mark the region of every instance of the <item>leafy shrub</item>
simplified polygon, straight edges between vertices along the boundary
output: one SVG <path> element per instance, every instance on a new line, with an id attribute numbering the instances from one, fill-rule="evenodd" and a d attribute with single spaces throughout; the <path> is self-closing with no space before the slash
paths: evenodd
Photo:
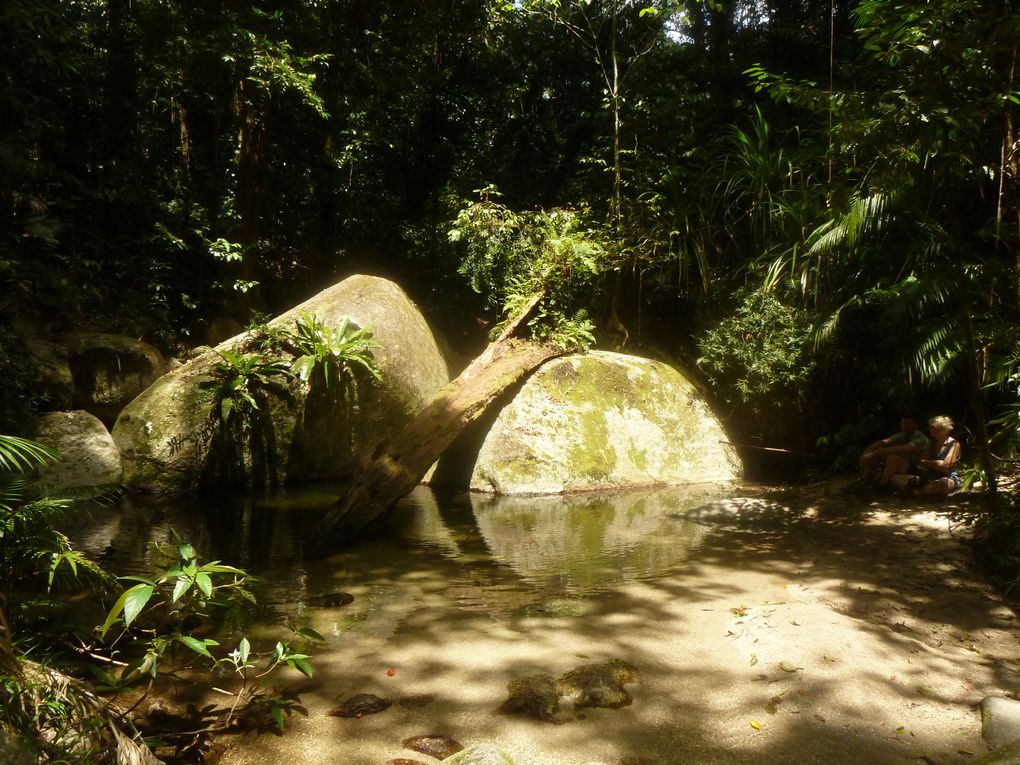
<path id="1" fill-rule="evenodd" d="M 774 425 L 778 414 L 799 411 L 812 368 L 809 352 L 809 324 L 796 310 L 785 305 L 770 292 L 757 290 L 741 295 L 735 314 L 701 336 L 698 341 L 699 356 L 697 364 L 713 387 L 715 395 L 733 409 L 742 412 L 746 426 L 755 425 L 760 432 Z"/>
<path id="2" fill-rule="evenodd" d="M 450 240 L 463 246 L 465 253 L 458 271 L 470 279 L 472 288 L 485 296 L 488 307 L 501 310 L 505 320 L 511 318 L 539 292 L 544 297 L 527 325 L 532 338 L 551 342 L 563 348 L 585 348 L 594 343 L 594 326 L 583 306 L 590 306 L 597 279 L 611 269 L 609 250 L 597 231 L 585 226 L 585 212 L 567 209 L 517 213 L 488 198 L 496 192 L 488 189 L 480 201 L 461 209 L 448 234 Z M 498 335 L 500 325 L 493 330 Z"/>
<path id="3" fill-rule="evenodd" d="M 216 656 L 220 643 L 212 638 L 195 636 L 186 627 L 198 617 L 202 620 L 209 618 L 212 609 L 225 607 L 233 603 L 256 603 L 248 587 L 253 578 L 244 570 L 216 561 L 202 562 L 194 547 L 173 531 L 174 542 L 170 549 L 160 549 L 170 564 L 152 577 L 121 577 L 123 581 L 136 582 L 122 592 L 109 611 L 105 621 L 99 628 L 99 637 L 105 640 L 115 626 L 119 629 L 106 646 L 111 661 L 124 655 L 128 660 L 118 674 L 108 669 L 92 669 L 101 682 L 100 690 L 118 691 L 140 680 L 155 679 L 171 657 L 179 656 L 179 648 L 203 664 L 209 672 L 229 670 L 241 677 L 241 687 L 234 695 L 234 701 L 215 728 L 228 730 L 243 698 L 257 705 L 265 701 L 272 717 L 282 731 L 285 713 L 291 704 L 286 700 L 264 694 L 258 699 L 250 686 L 277 668 L 288 666 L 311 678 L 313 673 L 308 654 L 293 649 L 288 642 L 279 641 L 268 651 L 254 651 L 247 637 L 241 637 L 232 651 Z M 305 643 L 324 641 L 312 628 L 295 628 L 295 636 Z"/>

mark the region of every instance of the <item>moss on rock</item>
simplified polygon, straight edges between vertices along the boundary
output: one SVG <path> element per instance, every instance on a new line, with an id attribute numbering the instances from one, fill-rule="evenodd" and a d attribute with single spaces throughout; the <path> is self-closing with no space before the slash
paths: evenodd
<path id="1" fill-rule="evenodd" d="M 510 494 L 531 494 L 732 480 L 740 476 L 740 464 L 719 423 L 692 384 L 673 368 L 656 361 L 613 353 L 595 352 L 556 359 L 538 370 L 510 403 L 500 412 L 479 453 L 471 483 L 472 489 Z"/>

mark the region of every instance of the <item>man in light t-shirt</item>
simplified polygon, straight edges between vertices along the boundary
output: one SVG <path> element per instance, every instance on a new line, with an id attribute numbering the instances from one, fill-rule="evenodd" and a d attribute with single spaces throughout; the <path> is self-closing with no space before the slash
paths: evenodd
<path id="1" fill-rule="evenodd" d="M 862 477 L 869 475 L 881 465 L 881 472 L 877 482 L 881 486 L 887 486 L 892 476 L 897 474 L 912 473 L 917 463 L 927 452 L 929 441 L 926 435 L 918 428 L 919 422 L 913 414 L 903 414 L 900 431 L 887 438 L 876 441 L 869 445 L 859 459 L 859 466 Z"/>

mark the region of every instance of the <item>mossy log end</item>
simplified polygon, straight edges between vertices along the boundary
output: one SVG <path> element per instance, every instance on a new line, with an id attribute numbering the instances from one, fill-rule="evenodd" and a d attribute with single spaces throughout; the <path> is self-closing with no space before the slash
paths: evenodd
<path id="1" fill-rule="evenodd" d="M 314 533 L 318 544 L 349 539 L 382 515 L 419 483 L 428 470 L 469 424 L 479 418 L 494 401 L 545 361 L 563 354 L 563 350 L 552 345 L 511 337 L 538 301 L 537 297 L 514 323 L 456 378 L 439 391 L 394 441 L 377 445 L 372 454 L 363 459 L 363 470 L 337 504 L 321 521 Z"/>

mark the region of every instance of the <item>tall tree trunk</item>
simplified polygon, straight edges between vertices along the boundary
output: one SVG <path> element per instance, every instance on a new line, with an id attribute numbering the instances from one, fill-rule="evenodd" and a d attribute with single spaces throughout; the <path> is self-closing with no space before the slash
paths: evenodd
<path id="1" fill-rule="evenodd" d="M 365 461 L 360 476 L 314 530 L 316 542 L 320 545 L 351 538 L 378 518 L 417 485 L 428 470 L 469 424 L 480 418 L 494 401 L 547 360 L 563 354 L 563 350 L 554 346 L 514 337 L 515 333 L 531 314 L 543 295 L 539 293 L 498 338 L 455 379 L 437 393 L 393 443 L 378 444 Z"/>

